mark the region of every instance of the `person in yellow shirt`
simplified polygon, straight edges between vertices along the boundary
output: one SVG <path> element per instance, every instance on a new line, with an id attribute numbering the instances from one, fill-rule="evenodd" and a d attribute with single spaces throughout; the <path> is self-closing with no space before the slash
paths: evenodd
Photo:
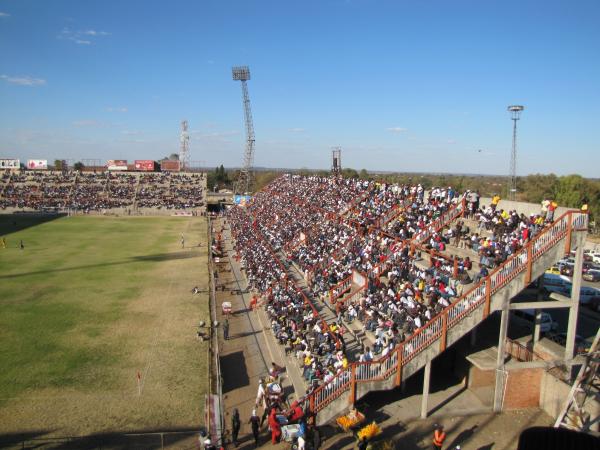
<path id="1" fill-rule="evenodd" d="M 493 198 L 492 196 L 491 207 L 494 212 L 495 211 L 501 199 L 499 195 L 498 194 L 494 194 Z"/>

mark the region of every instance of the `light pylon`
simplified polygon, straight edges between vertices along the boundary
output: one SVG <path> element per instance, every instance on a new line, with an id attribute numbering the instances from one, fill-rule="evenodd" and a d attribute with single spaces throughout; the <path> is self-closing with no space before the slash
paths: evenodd
<path id="1" fill-rule="evenodd" d="M 342 168 L 341 163 L 341 147 L 333 147 L 332 150 L 332 161 L 331 174 L 334 176 L 339 176 L 341 173 Z"/>
<path id="2" fill-rule="evenodd" d="M 513 134 L 512 149 L 510 161 L 510 172 L 509 177 L 510 177 L 508 189 L 508 199 L 512 201 L 516 201 L 517 183 L 516 169 L 517 151 L 517 122 L 520 118 L 521 113 L 524 109 L 524 106 L 520 105 L 512 105 L 507 108 L 511 115 L 511 119 L 513 120 Z"/>
<path id="3" fill-rule="evenodd" d="M 254 151 L 255 139 L 250 101 L 247 84 L 247 81 L 250 80 L 250 72 L 248 66 L 237 66 L 232 68 L 232 76 L 234 81 L 241 81 L 246 131 L 246 142 L 243 165 L 241 169 L 238 181 L 237 189 L 242 193 L 250 192 L 253 186 L 253 182 L 254 178 L 253 169 Z"/>
<path id="4" fill-rule="evenodd" d="M 190 162 L 189 144 L 188 123 L 186 119 L 181 122 L 180 145 L 180 151 L 179 158 L 181 166 L 181 170 L 185 171 L 189 170 Z"/>

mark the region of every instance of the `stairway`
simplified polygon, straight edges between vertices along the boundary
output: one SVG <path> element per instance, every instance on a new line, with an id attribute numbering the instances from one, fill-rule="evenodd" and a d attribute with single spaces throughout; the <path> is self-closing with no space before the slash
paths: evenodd
<path id="1" fill-rule="evenodd" d="M 384 358 L 368 363 L 353 363 L 346 369 L 338 373 L 329 384 L 321 386 L 308 397 L 311 411 L 317 414 L 317 424 L 324 424 L 342 413 L 357 400 L 371 391 L 392 389 L 412 375 L 483 321 L 492 312 L 500 309 L 535 279 L 543 274 L 546 269 L 571 249 L 583 244 L 587 230 L 587 215 L 576 211 L 569 211 L 538 235 L 523 248 L 452 304 Z M 424 239 L 429 230 L 418 237 Z"/>

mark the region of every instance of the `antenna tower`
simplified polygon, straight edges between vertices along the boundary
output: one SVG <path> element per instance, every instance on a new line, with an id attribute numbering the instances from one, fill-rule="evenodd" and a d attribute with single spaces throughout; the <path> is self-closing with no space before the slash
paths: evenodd
<path id="1" fill-rule="evenodd" d="M 250 80 L 250 72 L 248 66 L 237 66 L 232 68 L 232 76 L 234 81 L 241 81 L 246 131 L 246 142 L 243 165 L 241 169 L 238 181 L 237 189 L 242 193 L 250 192 L 254 179 L 253 168 L 255 137 L 249 96 L 248 92 L 247 81 Z"/>
<path id="2" fill-rule="evenodd" d="M 342 151 L 341 147 L 333 147 L 332 150 L 332 161 L 331 174 L 334 176 L 339 176 L 341 173 L 342 168 L 341 163 L 341 151 Z"/>
<path id="3" fill-rule="evenodd" d="M 509 190 L 508 195 L 508 199 L 512 201 L 516 200 L 517 184 L 516 170 L 517 150 L 517 122 L 520 118 L 521 113 L 524 109 L 524 106 L 520 105 L 512 105 L 507 108 L 510 114 L 513 121 L 513 134 L 512 149 L 510 163 L 510 173 L 509 175 L 510 179 L 508 188 Z"/>
<path id="4" fill-rule="evenodd" d="M 181 163 L 181 170 L 185 171 L 189 170 L 190 162 L 189 144 L 188 123 L 186 119 L 181 122 L 180 145 L 180 150 L 179 159 Z"/>

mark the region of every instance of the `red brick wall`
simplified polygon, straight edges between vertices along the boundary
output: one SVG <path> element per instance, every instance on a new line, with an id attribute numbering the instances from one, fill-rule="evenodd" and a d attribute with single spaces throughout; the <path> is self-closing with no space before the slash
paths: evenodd
<path id="1" fill-rule="evenodd" d="M 508 379 L 504 402 L 504 409 L 516 409 L 530 407 L 538 407 L 540 400 L 540 392 L 543 369 L 537 368 L 535 369 L 530 369 L 512 370 L 508 371 Z"/>

